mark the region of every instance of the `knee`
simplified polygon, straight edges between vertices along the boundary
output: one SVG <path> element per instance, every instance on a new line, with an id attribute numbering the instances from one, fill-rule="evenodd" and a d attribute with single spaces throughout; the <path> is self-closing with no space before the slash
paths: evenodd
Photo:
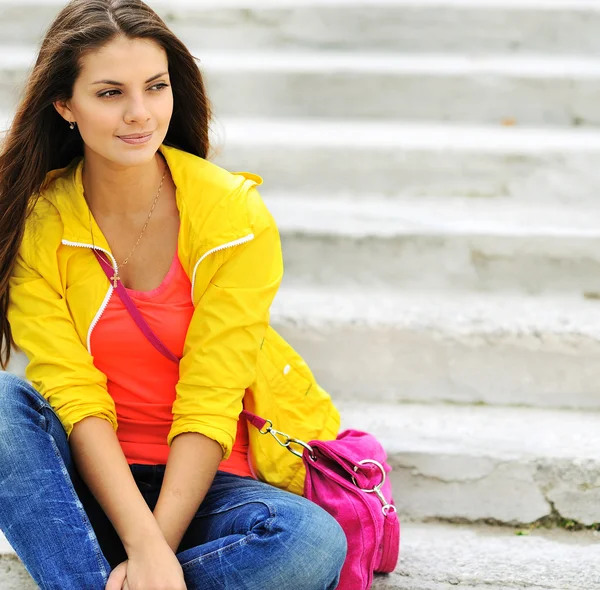
<path id="1" fill-rule="evenodd" d="M 311 526 L 302 534 L 307 535 L 314 535 L 315 528 L 319 529 L 320 533 L 314 536 L 313 545 L 310 558 L 324 583 L 323 588 L 327 590 L 336 587 L 339 580 L 340 573 L 347 556 L 347 539 L 344 531 L 337 521 L 323 509 L 316 505 L 316 513 L 311 520 Z"/>
<path id="2" fill-rule="evenodd" d="M 43 406 L 47 405 L 46 401 L 28 382 L 12 373 L 0 371 L 0 409 L 0 418 L 10 418 L 13 413 L 17 411 L 19 407 L 31 407 L 38 410 Z"/>
<path id="3" fill-rule="evenodd" d="M 7 372 L 0 371 L 0 439 L 4 440 L 9 446 L 15 435 L 20 432 L 25 424 L 38 421 L 40 411 L 48 405 L 45 399 L 27 382 L 15 375 Z"/>
<path id="4" fill-rule="evenodd" d="M 293 571 L 289 571 L 287 577 L 294 580 L 294 588 L 300 590 L 328 590 L 337 586 L 341 570 L 347 556 L 347 541 L 345 533 L 337 521 L 323 509 L 317 505 L 303 498 L 299 498 L 302 502 L 298 504 L 287 522 L 289 529 L 289 543 L 283 543 L 292 551 L 293 559 L 288 553 L 286 557 Z"/>
<path id="5" fill-rule="evenodd" d="M 0 405 L 0 417 L 4 417 L 5 412 L 12 412 L 14 409 L 15 403 L 21 396 L 20 392 L 23 388 L 24 383 L 22 379 L 11 373 L 0 371 L 0 399 L 2 402 Z"/>
<path id="6" fill-rule="evenodd" d="M 0 373 L 0 392 L 3 396 L 6 391 L 10 391 L 16 385 L 22 381 L 22 379 L 13 373 L 7 371 L 1 370 Z"/>

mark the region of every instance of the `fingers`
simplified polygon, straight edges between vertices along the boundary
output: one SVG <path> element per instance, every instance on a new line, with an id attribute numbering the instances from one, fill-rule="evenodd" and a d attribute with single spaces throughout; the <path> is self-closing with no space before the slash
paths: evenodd
<path id="1" fill-rule="evenodd" d="M 127 566 L 127 562 L 123 562 L 113 569 L 109 576 L 105 590 L 122 590 L 124 586 L 123 585 L 126 578 Z"/>

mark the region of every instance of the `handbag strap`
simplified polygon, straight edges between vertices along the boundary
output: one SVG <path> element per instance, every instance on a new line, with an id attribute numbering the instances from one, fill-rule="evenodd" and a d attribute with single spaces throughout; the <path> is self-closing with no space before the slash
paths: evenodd
<path id="1" fill-rule="evenodd" d="M 176 363 L 179 363 L 179 359 L 160 339 L 149 326 L 138 309 L 120 280 L 119 280 L 115 289 L 136 324 L 154 347 L 166 357 Z M 259 430 L 262 430 L 267 423 L 270 422 L 244 409 L 239 416 L 242 417 Z M 97 250 L 93 249 L 93 252 L 106 275 L 111 282 L 115 272 L 113 267 L 101 256 Z"/>
<path id="2" fill-rule="evenodd" d="M 138 309 L 120 280 L 118 280 L 115 289 L 123 303 L 138 327 L 154 347 L 167 358 L 177 364 L 179 363 L 179 359 L 159 338 L 150 327 Z M 110 281 L 112 282 L 115 271 L 113 267 L 101 256 L 97 250 L 93 249 L 93 252 L 102 268 Z"/>
<path id="3" fill-rule="evenodd" d="M 246 410 L 243 410 L 240 415 L 240 417 L 244 417 L 248 422 L 259 430 L 262 430 L 268 421 Z"/>
<path id="4" fill-rule="evenodd" d="M 260 434 L 264 435 L 269 434 L 273 437 L 280 446 L 287 448 L 288 451 L 300 458 L 304 457 L 304 451 L 299 452 L 290 446 L 294 444 L 308 451 L 308 455 L 314 460 L 316 459 L 314 450 L 308 443 L 296 438 L 294 438 L 289 435 L 274 428 L 272 422 L 244 409 L 240 414 L 240 418 L 244 418 L 253 426 L 258 429 Z"/>

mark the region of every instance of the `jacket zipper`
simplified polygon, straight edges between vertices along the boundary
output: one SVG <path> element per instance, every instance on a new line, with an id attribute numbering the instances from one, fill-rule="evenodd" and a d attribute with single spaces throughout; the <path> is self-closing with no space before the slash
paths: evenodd
<path id="1" fill-rule="evenodd" d="M 193 296 L 197 268 L 204 259 L 209 255 L 215 252 L 249 242 L 254 238 L 254 234 L 250 234 L 242 238 L 216 247 L 206 252 L 197 262 L 194 267 L 191 284 L 191 294 L 192 304 L 194 303 Z M 91 353 L 91 335 L 93 330 L 98 323 L 108 304 L 112 295 L 113 289 L 112 285 L 109 280 L 109 287 L 106 295 L 88 330 L 87 341 L 87 348 L 90 355 Z M 89 244 L 73 242 L 63 239 L 62 244 L 70 246 L 87 248 L 93 250 L 94 246 Z M 102 251 L 110 257 L 113 266 L 113 270 L 117 271 L 117 266 L 116 261 L 111 253 L 104 249 L 96 246 L 95 249 Z M 250 455 L 250 447 L 247 454 L 247 461 L 251 472 L 254 478 L 258 479 L 251 462 Z"/>
<path id="2" fill-rule="evenodd" d="M 194 302 L 193 296 L 197 269 L 201 262 L 209 255 L 213 253 L 227 248 L 236 246 L 245 243 L 254 239 L 254 234 L 249 234 L 243 238 L 221 245 L 210 250 L 203 255 L 197 262 L 194 267 L 191 284 L 191 295 L 192 305 Z M 107 307 L 111 298 L 114 289 L 109 280 L 109 287 L 107 293 L 88 330 L 87 339 L 87 349 L 91 355 L 91 335 Z M 106 254 L 112 262 L 113 270 L 117 271 L 117 264 L 112 254 L 108 251 L 102 248 L 90 244 L 74 242 L 62 239 L 63 245 L 99 250 Z"/>
<path id="3" fill-rule="evenodd" d="M 191 288 L 191 295 L 192 303 L 194 303 L 194 299 L 193 295 L 194 293 L 195 281 L 197 269 L 201 262 L 209 255 L 213 253 L 227 248 L 236 246 L 250 241 L 254 238 L 254 234 L 249 234 L 249 235 L 234 241 L 221 245 L 210 250 L 205 253 L 197 262 L 194 267 L 192 275 Z"/>
<path id="4" fill-rule="evenodd" d="M 88 330 L 87 339 L 87 349 L 90 355 L 91 353 L 91 337 L 93 329 L 94 329 L 108 305 L 112 295 L 113 289 L 112 285 L 109 280 L 109 287 L 106 295 Z M 108 251 L 102 248 L 88 244 L 68 241 L 63 239 L 62 242 L 64 245 L 87 248 L 93 250 L 95 249 L 104 252 L 109 257 L 112 262 L 113 270 L 117 271 L 117 264 L 112 254 Z"/>
<path id="5" fill-rule="evenodd" d="M 193 296 L 194 292 L 196 273 L 199 265 L 208 255 L 221 250 L 248 242 L 254 239 L 254 234 L 249 234 L 249 235 L 234 241 L 216 247 L 208 251 L 198 260 L 193 269 L 191 285 L 191 294 L 192 304 L 194 304 L 194 300 Z M 250 454 L 250 444 L 246 455 L 247 463 L 254 479 L 259 480 L 252 465 Z"/>

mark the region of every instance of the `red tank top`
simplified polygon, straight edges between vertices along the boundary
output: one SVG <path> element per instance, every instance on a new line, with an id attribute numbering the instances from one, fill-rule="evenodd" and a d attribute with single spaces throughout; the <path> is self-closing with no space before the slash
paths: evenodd
<path id="1" fill-rule="evenodd" d="M 166 441 L 173 421 L 172 406 L 176 396 L 175 387 L 179 378 L 179 367 L 155 349 L 134 322 L 118 295 L 114 293 L 93 332 L 90 343 L 95 366 L 107 376 L 107 389 L 115 403 L 118 423 L 117 436 L 129 464 L 166 464 L 170 448 Z M 146 322 L 171 351 L 181 357 L 185 339 L 194 308 L 190 298 L 191 284 L 176 254 L 167 275 L 159 287 L 151 291 L 140 292 L 131 289 L 127 290 Z M 245 476 L 252 476 L 248 461 L 248 432 L 246 420 L 238 421 L 236 440 L 230 458 L 220 463 L 219 470 Z"/>

